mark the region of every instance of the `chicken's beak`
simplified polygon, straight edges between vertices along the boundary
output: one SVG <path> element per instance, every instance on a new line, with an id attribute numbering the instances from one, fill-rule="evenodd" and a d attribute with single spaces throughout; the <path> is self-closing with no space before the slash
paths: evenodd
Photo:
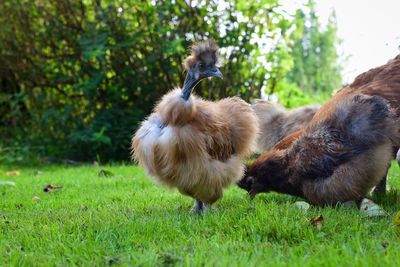
<path id="1" fill-rule="evenodd" d="M 221 72 L 216 66 L 208 67 L 208 68 L 202 72 L 200 72 L 198 67 L 195 68 L 188 71 L 182 90 L 182 97 L 186 100 L 188 100 L 193 89 L 201 80 L 210 77 L 216 77 L 222 79 L 223 77 L 222 73 Z"/>
<path id="2" fill-rule="evenodd" d="M 223 79 L 223 75 L 221 71 L 220 71 L 218 67 L 214 66 L 209 68 L 204 72 L 204 76 L 209 77 L 216 77 L 222 79 Z"/>

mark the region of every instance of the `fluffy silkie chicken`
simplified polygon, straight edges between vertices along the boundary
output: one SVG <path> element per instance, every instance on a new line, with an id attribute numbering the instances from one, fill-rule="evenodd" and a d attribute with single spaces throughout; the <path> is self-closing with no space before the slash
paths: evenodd
<path id="1" fill-rule="evenodd" d="M 314 115 L 319 109 L 321 105 L 310 105 L 287 110 L 282 106 L 277 103 L 274 103 L 270 101 L 263 100 L 259 100 L 251 106 L 256 114 L 259 120 L 260 133 L 257 139 L 257 152 L 262 153 L 269 150 L 283 138 L 302 128 L 308 124 Z"/>
<path id="2" fill-rule="evenodd" d="M 353 83 L 341 90 L 319 110 L 307 126 L 280 141 L 273 149 L 260 157 L 253 163 L 247 166 L 245 175 L 238 185 L 248 191 L 253 198 L 257 193 L 273 191 L 304 197 L 310 202 L 321 206 L 349 201 L 357 201 L 366 195 L 384 177 L 393 155 L 393 147 L 399 147 L 399 124 L 398 117 L 400 113 L 400 55 L 385 65 L 371 70 L 357 77 Z"/>
<path id="3" fill-rule="evenodd" d="M 196 199 L 195 212 L 201 212 L 204 208 L 208 207 L 222 197 L 224 189 L 241 178 L 244 170 L 244 158 L 252 152 L 258 131 L 257 118 L 249 104 L 237 97 L 227 98 L 216 102 L 206 101 L 192 94 L 194 87 L 203 79 L 210 77 L 223 77 L 218 67 L 218 47 L 214 41 L 198 42 L 192 46 L 191 54 L 184 62 L 184 66 L 187 73 L 182 89 L 175 89 L 166 94 L 156 106 L 153 113 L 142 123 L 132 140 L 133 158 L 143 166 L 151 178 L 157 182 L 168 187 L 176 188 L 183 194 Z"/>

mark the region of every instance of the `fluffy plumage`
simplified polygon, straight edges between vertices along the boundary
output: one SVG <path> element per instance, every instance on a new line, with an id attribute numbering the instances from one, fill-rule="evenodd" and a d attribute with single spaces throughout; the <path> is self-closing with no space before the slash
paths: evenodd
<path id="1" fill-rule="evenodd" d="M 252 164 L 248 165 L 245 176 L 238 184 L 253 196 L 261 192 L 275 191 L 300 196 L 317 205 L 324 205 L 358 199 L 365 196 L 384 176 L 393 156 L 393 147 L 399 147 L 399 123 L 398 118 L 400 106 L 400 55 L 385 65 L 369 71 L 356 78 L 355 82 L 341 90 L 319 110 L 307 126 L 280 141 L 273 149 L 260 157 Z"/>
<path id="2" fill-rule="evenodd" d="M 287 110 L 279 104 L 264 100 L 258 100 L 252 107 L 256 114 L 259 120 L 260 133 L 257 139 L 257 152 L 261 153 L 269 150 L 282 139 L 292 133 L 302 128 L 308 124 L 314 115 L 319 109 L 321 105 L 311 105 Z"/>
<path id="3" fill-rule="evenodd" d="M 144 121 L 132 140 L 133 158 L 143 166 L 151 177 L 160 184 L 177 189 L 183 194 L 198 200 L 198 207 L 201 211 L 202 203 L 210 205 L 222 197 L 223 189 L 242 177 L 244 168 L 243 159 L 250 154 L 254 147 L 257 131 L 257 118 L 249 104 L 236 97 L 229 98 L 214 102 L 207 101 L 190 94 L 186 100 L 182 89 L 174 89 L 163 97 L 147 120 Z M 211 66 L 212 69 L 217 62 L 217 51 L 213 42 L 204 42 L 193 46 L 192 53 L 185 62 L 188 72 L 187 80 L 201 73 L 195 72 L 201 67 Z M 197 84 L 189 80 L 188 84 Z"/>

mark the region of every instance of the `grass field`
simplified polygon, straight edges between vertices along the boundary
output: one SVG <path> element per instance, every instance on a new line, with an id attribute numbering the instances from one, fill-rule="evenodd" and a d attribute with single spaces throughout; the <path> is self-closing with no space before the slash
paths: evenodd
<path id="1" fill-rule="evenodd" d="M 244 192 L 235 187 L 229 189 L 213 210 L 202 216 L 196 216 L 191 212 L 192 200 L 176 192 L 155 186 L 146 177 L 142 169 L 134 166 L 85 166 L 81 167 L 49 166 L 23 168 L 0 165 L 0 180 L 16 181 L 16 186 L 0 186 L 0 266 L 69 266 L 73 265 L 98 266 L 112 265 L 133 266 L 163 266 L 167 265 L 216 266 L 400 266 L 400 232 L 392 222 L 393 214 L 400 210 L 400 172 L 398 166 L 392 167 L 390 181 L 391 191 L 387 197 L 376 201 L 392 215 L 381 218 L 364 218 L 356 208 L 312 208 L 304 212 L 294 206 L 295 198 L 276 194 L 263 194 L 251 202 Z M 311 226 L 308 220 L 320 214 L 324 215 L 324 224 L 320 230 Z M 43 188 L 48 184 L 63 186 L 61 190 L 44 193 Z M 102 168 L 113 171 L 114 177 L 99 177 L 98 172 Z M 12 169 L 18 169 L 21 175 L 13 177 L 6 176 L 6 172 Z M 39 197 L 36 201 L 32 200 L 33 195 Z M 38 170 L 42 171 L 41 175 L 34 174 Z"/>

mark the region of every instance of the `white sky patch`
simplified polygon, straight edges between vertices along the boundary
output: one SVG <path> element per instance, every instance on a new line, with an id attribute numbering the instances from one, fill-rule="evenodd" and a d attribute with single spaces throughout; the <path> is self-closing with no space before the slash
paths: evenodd
<path id="1" fill-rule="evenodd" d="M 316 0 L 316 8 L 322 24 L 326 25 L 328 18 L 334 8 L 336 13 L 338 28 L 338 36 L 342 39 L 342 43 L 338 49 L 341 54 L 345 57 L 349 57 L 343 66 L 343 74 L 344 82 L 351 82 L 357 75 L 370 69 L 376 67 L 385 63 L 400 53 L 400 0 L 382 0 L 378 1 L 364 0 Z M 295 0 L 282 0 L 284 7 L 288 12 L 292 12 L 307 1 Z"/>

